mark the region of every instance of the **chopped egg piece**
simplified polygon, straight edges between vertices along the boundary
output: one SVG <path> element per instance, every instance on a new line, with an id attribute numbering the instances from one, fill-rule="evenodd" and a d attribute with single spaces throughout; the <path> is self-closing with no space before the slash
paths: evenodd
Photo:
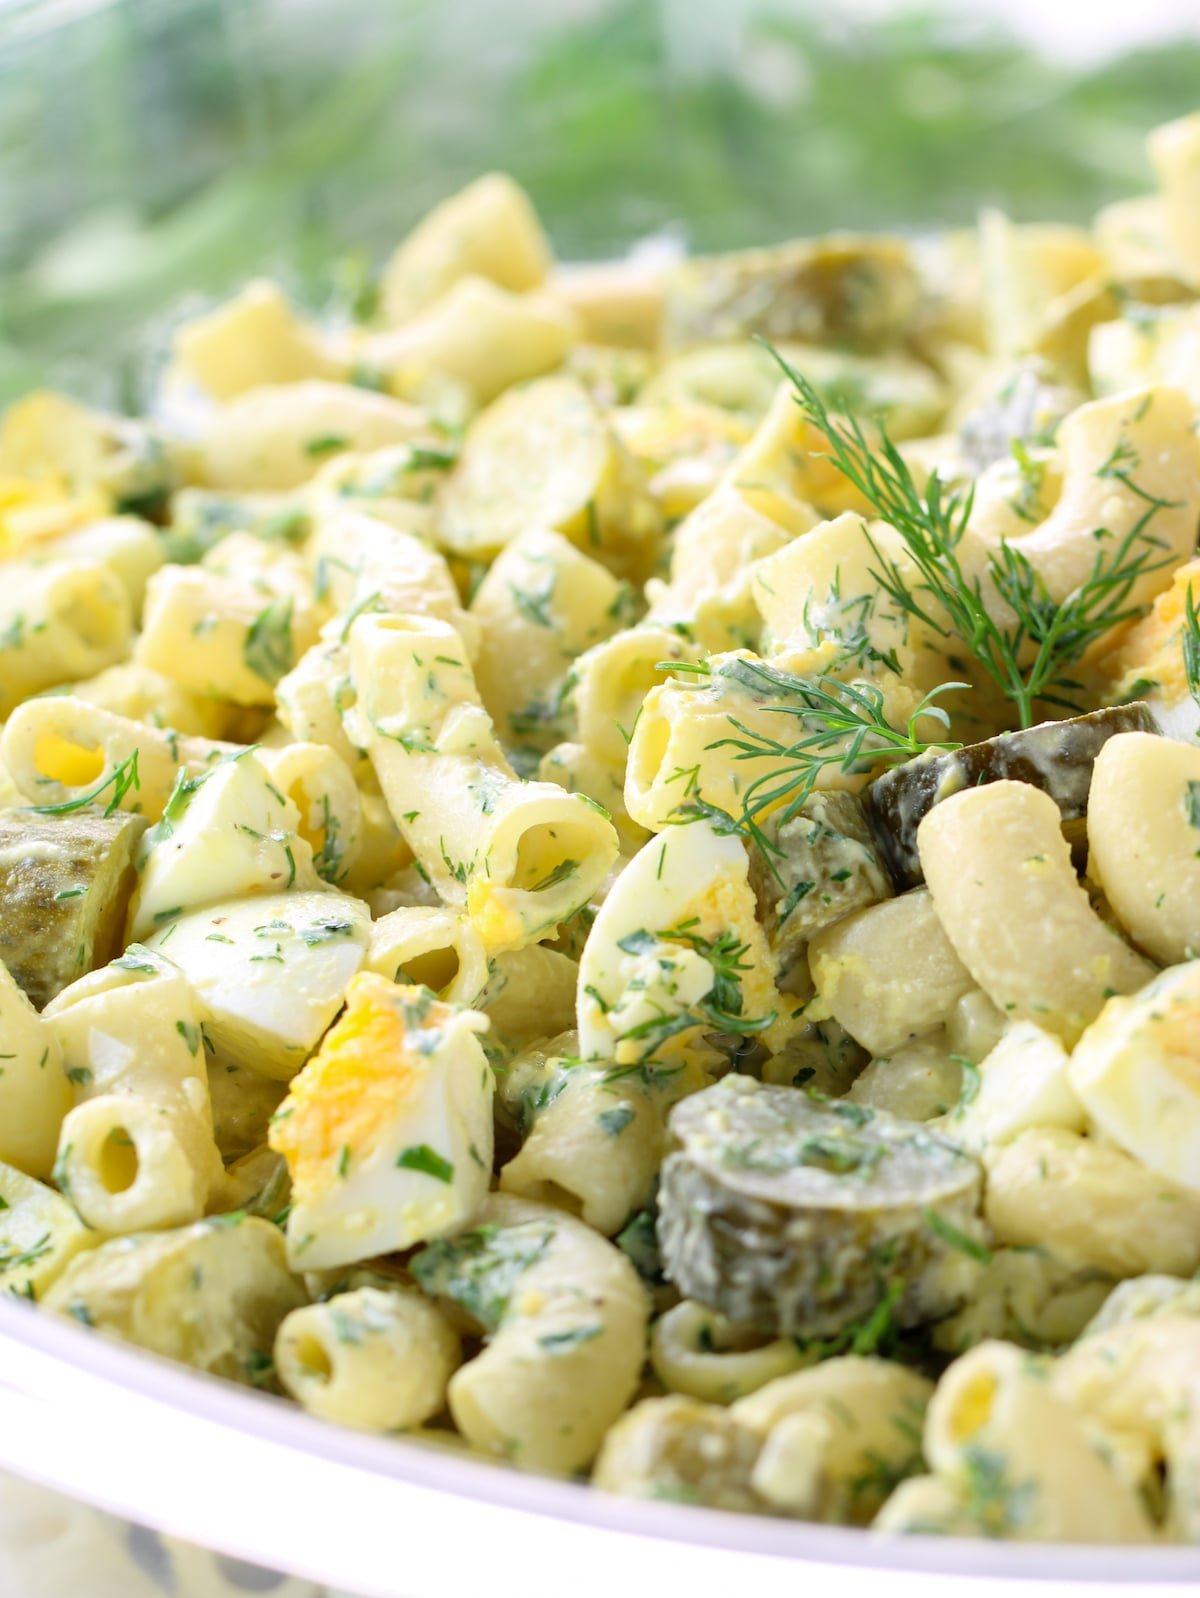
<path id="1" fill-rule="evenodd" d="M 1068 1074 L 1071 1086 L 1098 1127 L 1151 1171 L 1200 1193 L 1200 959 L 1167 969 L 1136 995 L 1110 999 L 1095 1022 L 1084 1032 L 1071 1057 Z"/>
<path id="2" fill-rule="evenodd" d="M 184 971 L 202 1007 L 205 1036 L 222 1057 L 263 1077 L 290 1080 L 314 1048 L 340 1008 L 346 987 L 365 960 L 371 925 L 368 905 L 333 889 L 265 895 L 213 905 L 169 923 L 148 941 L 148 947 L 162 952 Z"/>
<path id="3" fill-rule="evenodd" d="M 468 1222 L 486 1194 L 493 1164 L 492 1073 L 476 1034 L 488 1030 L 485 1016 L 438 1002 L 426 987 L 394 984 L 376 973 L 364 972 L 349 985 L 346 1011 L 296 1080 L 272 1122 L 269 1144 L 287 1160 L 294 1193 L 287 1228 L 289 1256 L 294 1269 L 317 1270 L 350 1264 L 449 1234 Z"/>

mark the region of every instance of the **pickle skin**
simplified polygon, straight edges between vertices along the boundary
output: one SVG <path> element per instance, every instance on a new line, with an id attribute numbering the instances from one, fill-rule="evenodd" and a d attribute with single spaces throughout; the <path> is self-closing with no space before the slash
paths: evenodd
<path id="1" fill-rule="evenodd" d="M 146 825 L 144 818 L 125 811 L 106 817 L 96 809 L 55 816 L 24 810 L 0 811 L 0 899 L 5 909 L 0 921 L 0 959 L 39 1010 L 68 985 L 121 952 L 126 912 L 136 879 L 132 855 Z"/>
<path id="2" fill-rule="evenodd" d="M 852 794 L 836 792 L 814 792 L 786 822 L 771 815 L 761 825 L 771 852 L 750 850 L 750 882 L 754 888 L 769 944 L 781 971 L 786 971 L 800 955 L 811 938 L 824 927 L 892 895 L 892 885 L 860 800 Z"/>
<path id="3" fill-rule="evenodd" d="M 759 335 L 771 339 L 797 339 L 867 351 L 892 345 L 910 320 L 919 298 L 918 280 L 906 244 L 898 239 L 837 233 L 821 239 L 804 240 L 683 261 L 667 276 L 664 341 L 669 348 Z"/>
<path id="4" fill-rule="evenodd" d="M 869 785 L 864 794 L 865 810 L 881 854 L 900 892 L 925 882 L 915 841 L 921 820 L 937 803 L 968 787 L 1000 780 L 1024 781 L 1047 792 L 1058 805 L 1068 837 L 1074 842 L 1073 831 L 1086 815 L 1092 768 L 1099 751 L 1109 738 L 1128 731 L 1160 732 L 1151 707 L 1140 700 L 1059 721 L 1047 722 L 952 751 L 928 753 L 884 773 Z"/>
<path id="5" fill-rule="evenodd" d="M 983 1172 L 973 1157 L 920 1124 L 844 1101 L 817 1101 L 798 1089 L 765 1086 L 750 1077 L 732 1076 L 678 1104 L 669 1119 L 675 1149 L 664 1162 L 659 1197 L 658 1237 L 667 1275 L 684 1295 L 765 1334 L 824 1339 L 845 1331 L 887 1303 L 894 1324 L 904 1327 L 938 1319 L 960 1305 L 988 1254 L 979 1208 Z"/>

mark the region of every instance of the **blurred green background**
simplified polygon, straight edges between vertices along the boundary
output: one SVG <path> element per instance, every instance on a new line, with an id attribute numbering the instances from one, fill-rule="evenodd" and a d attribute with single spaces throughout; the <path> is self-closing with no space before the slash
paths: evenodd
<path id="1" fill-rule="evenodd" d="M 652 230 L 677 226 L 693 248 L 718 248 L 838 227 L 970 223 L 982 202 L 997 202 L 1021 219 L 1084 219 L 1100 204 L 1148 186 L 1142 139 L 1149 126 L 1200 105 L 1200 43 L 1194 38 L 1129 52 L 1087 68 L 1046 61 L 968 6 L 855 24 L 797 0 L 183 0 L 0 0 L 0 402 L 36 382 L 59 380 L 78 392 L 135 407 L 142 401 L 155 343 L 172 320 L 259 269 L 276 273 L 308 305 L 364 306 L 373 267 L 428 205 L 487 167 L 507 168 L 529 187 L 563 256 L 617 252 Z"/>

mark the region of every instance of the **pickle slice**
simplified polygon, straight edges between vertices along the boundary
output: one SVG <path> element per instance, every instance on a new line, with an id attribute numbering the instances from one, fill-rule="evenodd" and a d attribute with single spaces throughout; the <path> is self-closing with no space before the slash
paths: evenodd
<path id="1" fill-rule="evenodd" d="M 896 238 L 835 234 L 825 237 L 681 261 L 667 277 L 665 295 L 665 342 L 670 348 L 755 336 L 806 341 L 863 351 L 880 349 L 896 341 L 909 323 L 919 301 L 920 287 L 906 242 Z"/>
<path id="2" fill-rule="evenodd" d="M 761 824 L 767 848 L 750 850 L 750 875 L 771 949 L 782 971 L 790 967 L 816 932 L 846 916 L 891 896 L 892 890 L 861 802 L 853 795 L 840 792 L 814 792 L 786 822 L 773 815 Z"/>
<path id="3" fill-rule="evenodd" d="M 979 1215 L 981 1168 L 968 1153 L 919 1124 L 848 1101 L 815 1099 L 800 1091 L 734 1075 L 676 1105 L 668 1122 L 675 1146 L 664 1163 L 659 1198 L 659 1241 L 667 1275 L 685 1295 L 759 1331 L 810 1338 L 835 1336 L 882 1310 L 900 1327 L 940 1318 L 960 1305 L 975 1273 L 989 1256 Z"/>
<path id="4" fill-rule="evenodd" d="M 71 982 L 122 952 L 126 910 L 136 879 L 132 852 L 146 825 L 143 817 L 121 810 L 108 817 L 96 811 L 57 816 L 12 809 L 0 813 L 0 901 L 5 909 L 0 921 L 0 959 L 39 1010 Z"/>
<path id="5" fill-rule="evenodd" d="M 952 752 L 932 752 L 887 771 L 870 784 L 864 796 L 866 812 L 881 851 L 900 891 L 924 882 L 916 844 L 918 825 L 934 805 L 967 787 L 1002 780 L 1023 781 L 1046 791 L 1059 807 L 1068 836 L 1074 844 L 1071 827 L 1085 818 L 1094 762 L 1102 746 L 1113 736 L 1132 731 L 1159 732 L 1152 710 L 1145 702 L 1138 701 L 997 736 Z"/>

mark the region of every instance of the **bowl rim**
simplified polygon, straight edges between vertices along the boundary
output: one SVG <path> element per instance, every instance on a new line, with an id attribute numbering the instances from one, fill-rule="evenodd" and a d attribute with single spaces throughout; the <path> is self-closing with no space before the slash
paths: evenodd
<path id="1" fill-rule="evenodd" d="M 230 1446 L 239 1438 L 272 1442 L 297 1455 L 464 1501 L 581 1529 L 621 1532 L 680 1547 L 835 1566 L 845 1571 L 987 1577 L 1021 1583 L 1037 1580 L 1112 1587 L 1121 1583 L 1194 1585 L 1200 1577 L 1200 1551 L 1188 1545 L 1062 1545 L 923 1536 L 881 1536 L 870 1531 L 735 1514 L 672 1503 L 617 1497 L 580 1484 L 533 1475 L 412 1440 L 356 1432 L 313 1417 L 281 1398 L 245 1388 L 98 1335 L 15 1300 L 0 1301 L 0 1376 L 25 1394 L 55 1405 L 59 1447 L 88 1422 L 88 1395 L 144 1399 L 177 1415 L 217 1426 Z M 98 1484 L 95 1502 L 136 1515 L 136 1506 L 107 1503 L 103 1484 Z"/>

